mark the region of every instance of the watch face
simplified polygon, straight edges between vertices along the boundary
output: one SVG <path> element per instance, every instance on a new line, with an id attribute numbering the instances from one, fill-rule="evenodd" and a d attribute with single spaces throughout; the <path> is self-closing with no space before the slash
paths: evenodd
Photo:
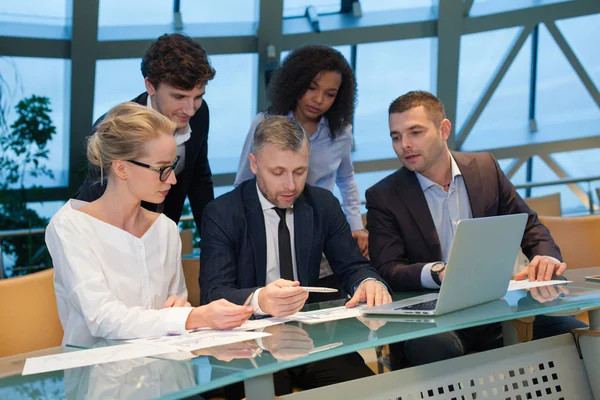
<path id="1" fill-rule="evenodd" d="M 440 272 L 445 268 L 445 264 L 441 263 L 439 263 L 432 266 L 431 270 L 434 272 Z"/>

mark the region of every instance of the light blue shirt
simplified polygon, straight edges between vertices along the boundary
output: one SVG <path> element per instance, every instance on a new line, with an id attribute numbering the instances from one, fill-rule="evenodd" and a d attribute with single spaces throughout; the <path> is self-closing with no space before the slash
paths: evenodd
<path id="1" fill-rule="evenodd" d="M 339 187 L 342 197 L 342 206 L 349 224 L 352 231 L 358 230 L 363 228 L 362 220 L 360 214 L 360 199 L 351 158 L 352 140 L 352 128 L 349 124 L 333 141 L 330 137 L 330 131 L 327 119 L 322 116 L 317 130 L 309 139 L 311 150 L 307 180 L 308 184 L 333 191 L 335 183 Z M 254 174 L 251 172 L 248 156 L 252 151 L 255 130 L 259 123 L 265 119 L 265 113 L 260 112 L 255 118 L 249 130 L 241 153 L 235 182 L 235 186 L 246 180 L 254 178 Z M 287 116 L 291 119 L 295 119 L 291 111 Z"/>
<path id="2" fill-rule="evenodd" d="M 443 187 L 418 173 L 416 175 L 424 194 L 440 241 L 442 256 L 442 260 L 435 262 L 426 264 L 422 270 L 421 275 L 421 283 L 423 287 L 432 289 L 439 288 L 431 276 L 431 267 L 438 262 L 442 262 L 447 263 L 453 239 L 458 222 L 462 219 L 468 219 L 472 218 L 471 208 L 467 190 L 460 170 L 451 154 L 451 171 L 452 179 L 447 193 L 444 191 Z"/>

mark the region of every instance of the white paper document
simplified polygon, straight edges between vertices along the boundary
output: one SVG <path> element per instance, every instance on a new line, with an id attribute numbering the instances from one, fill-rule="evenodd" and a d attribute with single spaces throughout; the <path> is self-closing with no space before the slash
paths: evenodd
<path id="1" fill-rule="evenodd" d="M 152 345 L 163 347 L 168 346 L 173 352 L 173 349 L 181 351 L 192 351 L 216 346 L 257 339 L 262 337 L 271 336 L 267 333 L 244 331 L 200 330 L 180 335 L 157 337 L 159 338 L 149 338 L 132 340 L 130 343 Z"/>
<path id="2" fill-rule="evenodd" d="M 284 323 L 291 320 L 287 318 L 282 318 L 270 317 L 268 318 L 259 319 L 253 320 L 248 320 L 238 327 L 232 329 L 231 331 L 249 331 L 258 329 L 262 329 L 267 327 Z M 207 331 L 211 331 L 211 328 L 200 328 L 188 332 L 192 333 L 195 332 Z"/>
<path id="3" fill-rule="evenodd" d="M 530 281 L 526 279 L 522 280 L 511 280 L 507 291 L 526 289 L 537 287 L 548 286 L 563 284 L 573 282 L 571 281 L 560 280 L 538 281 Z"/>
<path id="4" fill-rule="evenodd" d="M 338 320 L 357 317 L 361 315 L 360 310 L 366 307 L 365 305 L 352 308 L 347 308 L 344 306 L 305 312 L 300 312 L 285 318 L 289 321 L 295 321 L 310 324 L 314 324 Z"/>
<path id="5" fill-rule="evenodd" d="M 46 372 L 73 368 L 118 361 L 151 356 L 173 352 L 173 348 L 165 346 L 142 344 L 127 344 L 111 346 L 75 351 L 52 355 L 30 358 L 26 360 L 22 375 L 27 375 Z"/>

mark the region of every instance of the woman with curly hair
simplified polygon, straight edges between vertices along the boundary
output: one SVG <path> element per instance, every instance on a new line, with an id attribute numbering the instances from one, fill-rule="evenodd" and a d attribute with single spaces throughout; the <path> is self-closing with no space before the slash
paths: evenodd
<path id="1" fill-rule="evenodd" d="M 268 95 L 271 105 L 266 112 L 259 113 L 255 118 L 247 135 L 240 159 L 235 182 L 236 186 L 246 180 L 255 177 L 251 171 L 248 156 L 252 151 L 253 138 L 257 125 L 271 115 L 285 115 L 299 123 L 305 129 L 310 141 L 310 159 L 307 183 L 332 191 L 336 183 L 342 195 L 342 205 L 352 232 L 364 256 L 368 256 L 368 233 L 364 230 L 360 213 L 360 199 L 351 158 L 352 140 L 352 122 L 356 99 L 356 83 L 353 71 L 344 57 L 339 51 L 327 46 L 306 46 L 295 50 L 286 57 L 281 66 L 275 73 L 268 88 Z M 328 265 L 323 263 L 321 273 L 322 279 L 333 275 Z"/>

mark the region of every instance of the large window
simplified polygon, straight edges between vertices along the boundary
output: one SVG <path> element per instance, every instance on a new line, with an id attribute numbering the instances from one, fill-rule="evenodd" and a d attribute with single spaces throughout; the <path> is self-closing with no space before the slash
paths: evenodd
<path id="1" fill-rule="evenodd" d="M 436 69 L 432 64 L 432 54 L 437 51 L 437 38 L 420 39 L 399 41 L 358 45 L 357 51 L 356 70 L 359 98 L 354 124 L 355 150 L 354 161 L 387 158 L 395 157 L 389 136 L 388 117 L 387 111 L 390 104 L 397 97 L 411 90 L 418 90 L 436 91 L 431 82 Z"/>
<path id="2" fill-rule="evenodd" d="M 527 143 L 530 139 L 528 128 L 531 46 L 531 39 L 527 39 L 474 126 L 463 146 L 463 150 L 478 150 Z M 520 32 L 520 28 L 507 29 L 463 36 L 461 42 L 457 118 L 455 126 L 457 133 L 461 130 L 471 113 L 491 81 L 495 77 L 495 73 L 504 59 L 505 54 L 510 50 L 515 39 Z"/>
<path id="3" fill-rule="evenodd" d="M 257 74 L 256 70 L 257 60 L 257 54 L 238 54 L 234 55 L 216 55 L 210 57 L 211 62 L 217 73 L 214 79 L 207 85 L 205 98 L 208 103 L 210 111 L 209 158 L 213 173 L 219 173 L 236 172 L 242 147 L 251 123 L 256 113 L 256 86 Z"/>
<path id="4" fill-rule="evenodd" d="M 536 102 L 536 117 L 539 132 L 535 135 L 545 141 L 599 135 L 598 126 L 600 122 L 600 109 L 594 101 L 582 82 L 548 30 L 544 25 L 540 25 L 539 45 L 538 78 Z M 578 19 L 557 25 L 570 46 L 578 45 L 577 49 L 584 54 L 586 58 L 581 58 L 582 64 L 588 74 L 596 79 L 596 86 L 600 80 L 600 52 L 593 53 L 584 51 L 581 45 L 582 39 L 587 41 L 600 34 L 599 19 Z M 573 29 L 573 23 L 577 23 L 577 29 Z"/>
<path id="5" fill-rule="evenodd" d="M 59 26 L 65 26 L 69 24 L 71 14 L 67 6 L 67 0 L 46 0 L 42 1 L 26 0 L 20 1 L 2 1 L 0 4 L 0 23 L 16 23 L 37 24 Z"/>
<path id="6" fill-rule="evenodd" d="M 100 0 L 99 17 L 99 26 L 163 25 L 173 24 L 173 0 Z M 180 0 L 180 10 L 184 23 L 209 23 L 232 22 L 255 22 L 257 18 L 257 11 L 256 0 L 230 0 L 210 1 Z"/>
<path id="7" fill-rule="evenodd" d="M 213 173 L 233 172 L 237 170 L 237 165 L 243 142 L 256 111 L 256 70 L 257 58 L 256 54 L 235 54 L 233 55 L 217 55 L 209 56 L 212 65 L 217 72 L 215 78 L 207 84 L 205 97 L 210 111 L 209 156 Z M 144 82 L 140 69 L 141 59 L 102 60 L 97 61 L 94 109 L 94 121 L 115 105 L 132 99 L 145 91 Z"/>
<path id="8" fill-rule="evenodd" d="M 68 156 L 69 136 L 67 131 L 69 110 L 68 78 L 70 71 L 70 60 L 21 57 L 1 57 L 0 62 L 0 75 L 4 81 L 2 97 L 8 112 L 6 116 L 8 130 L 17 117 L 15 107 L 20 101 L 33 95 L 49 97 L 51 110 L 50 117 L 57 131 L 48 145 L 49 159 L 42 162 L 53 172 L 54 178 L 44 177 L 33 178 L 26 174 L 23 186 L 27 188 L 34 185 L 45 187 L 57 187 L 66 186 L 68 182 Z"/>

